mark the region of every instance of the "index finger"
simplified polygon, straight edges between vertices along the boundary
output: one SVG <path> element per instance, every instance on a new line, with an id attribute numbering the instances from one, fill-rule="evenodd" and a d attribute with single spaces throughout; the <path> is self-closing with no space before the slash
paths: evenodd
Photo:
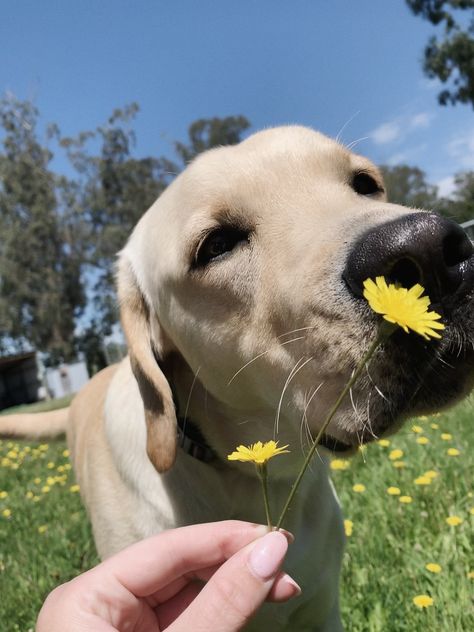
<path id="1" fill-rule="evenodd" d="M 266 526 L 240 521 L 224 521 L 183 527 L 163 532 L 133 545 L 107 560 L 91 571 L 97 576 L 112 574 L 125 588 L 138 597 L 144 597 L 152 594 L 187 573 L 218 565 L 230 558 L 233 554 L 254 540 L 264 535 L 268 530 Z"/>

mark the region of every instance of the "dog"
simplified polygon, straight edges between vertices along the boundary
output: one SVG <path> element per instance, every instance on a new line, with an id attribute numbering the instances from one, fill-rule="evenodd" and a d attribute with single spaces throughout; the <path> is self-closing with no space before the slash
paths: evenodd
<path id="1" fill-rule="evenodd" d="M 92 524 L 97 549 L 102 559 L 155 532 L 189 524 L 233 518 L 262 522 L 264 518 L 260 487 L 253 466 L 226 460 L 237 445 L 276 439 L 291 450 L 269 464 L 271 507 L 275 514 L 282 506 L 312 438 L 376 334 L 379 320 L 362 296 L 363 281 L 380 275 L 407 288 L 420 282 L 446 327 L 440 340 L 427 341 L 414 333 L 396 332 L 381 346 L 329 425 L 283 526 L 297 535 L 284 567 L 303 587 L 302 597 L 287 604 L 265 604 L 247 630 L 341 632 L 337 587 L 345 537 L 341 509 L 327 470 L 330 453 L 350 455 L 361 445 L 396 431 L 406 418 L 450 406 L 472 390 L 474 374 L 474 260 L 472 244 L 459 226 L 435 213 L 388 203 L 381 173 L 371 162 L 315 131 L 294 125 L 258 132 L 237 145 L 212 149 L 196 158 L 141 218 L 118 259 L 118 298 L 130 356 L 95 376 L 72 402 L 67 430 L 73 465 Z"/>

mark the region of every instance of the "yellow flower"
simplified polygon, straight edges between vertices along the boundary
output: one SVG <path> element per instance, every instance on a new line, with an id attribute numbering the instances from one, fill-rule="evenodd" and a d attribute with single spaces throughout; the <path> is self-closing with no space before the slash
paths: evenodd
<path id="1" fill-rule="evenodd" d="M 426 608 L 433 605 L 433 599 L 427 595 L 418 595 L 413 598 L 413 601 L 414 605 L 421 609 Z"/>
<path id="2" fill-rule="evenodd" d="M 263 444 L 260 441 L 247 447 L 242 445 L 238 446 L 235 451 L 227 456 L 228 460 L 236 460 L 244 462 L 252 462 L 258 465 L 262 465 L 275 456 L 284 453 L 290 452 L 284 448 L 289 447 L 286 445 L 278 448 L 278 443 L 272 440 Z"/>
<path id="3" fill-rule="evenodd" d="M 441 435 L 441 439 L 445 441 L 451 441 L 452 439 L 452 435 L 449 433 L 442 433 Z"/>
<path id="4" fill-rule="evenodd" d="M 429 443 L 429 439 L 428 438 L 424 436 L 421 436 L 416 439 L 416 442 L 421 445 L 425 445 Z"/>
<path id="5" fill-rule="evenodd" d="M 344 521 L 344 527 L 346 536 L 349 537 L 352 535 L 353 531 L 353 521 L 346 519 Z"/>
<path id="6" fill-rule="evenodd" d="M 39 485 L 42 481 L 42 479 L 38 477 L 37 477 L 32 481 L 37 485 Z"/>
<path id="7" fill-rule="evenodd" d="M 365 492 L 366 488 L 365 485 L 361 484 L 354 484 L 352 489 L 353 489 L 354 492 L 359 493 Z"/>
<path id="8" fill-rule="evenodd" d="M 456 526 L 460 525 L 463 521 L 463 519 L 461 517 L 457 516 L 448 516 L 450 517 L 446 518 L 446 523 L 451 526 Z"/>
<path id="9" fill-rule="evenodd" d="M 41 534 L 45 533 L 47 530 L 48 529 L 47 525 L 42 525 L 38 527 L 38 533 Z"/>
<path id="10" fill-rule="evenodd" d="M 63 457 L 69 457 L 70 455 L 70 453 L 69 449 L 65 449 L 62 453 Z"/>
<path id="11" fill-rule="evenodd" d="M 415 284 L 410 290 L 393 284 L 387 285 L 384 276 L 378 276 L 375 282 L 368 278 L 364 283 L 364 296 L 373 310 L 377 313 L 381 314 L 386 321 L 401 326 L 407 334 L 410 329 L 429 340 L 430 337 L 441 338 L 440 334 L 435 331 L 445 329 L 444 325 L 438 321 L 442 317 L 434 311 L 428 312 L 430 301 L 428 296 L 421 297 L 425 289 L 419 284 Z"/>
<path id="12" fill-rule="evenodd" d="M 469 509 L 469 513 L 472 515 L 474 515 L 474 507 L 473 507 Z"/>
<path id="13" fill-rule="evenodd" d="M 394 467 L 400 469 L 405 467 L 405 462 L 401 461 L 394 461 L 393 464 Z"/>
<path id="14" fill-rule="evenodd" d="M 377 442 L 380 446 L 384 447 L 388 447 L 390 445 L 390 441 L 386 439 L 381 439 Z"/>
<path id="15" fill-rule="evenodd" d="M 474 580 L 474 571 L 469 571 L 467 574 L 468 578 Z"/>
<path id="16" fill-rule="evenodd" d="M 25 495 L 26 498 L 31 500 L 34 496 L 33 492 L 31 491 L 27 491 Z"/>
<path id="17" fill-rule="evenodd" d="M 387 489 L 387 493 L 390 495 L 395 495 L 397 496 L 401 494 L 401 490 L 397 487 L 391 486 L 388 488 Z"/>
<path id="18" fill-rule="evenodd" d="M 1 491 L 0 494 L 0 499 L 4 499 L 8 497 L 8 492 L 6 491 Z"/>
<path id="19" fill-rule="evenodd" d="M 439 473 L 433 470 L 429 470 L 422 475 L 423 477 L 427 477 L 431 479 L 438 477 Z"/>
<path id="20" fill-rule="evenodd" d="M 81 487 L 77 484 L 73 484 L 75 485 L 70 486 L 69 490 L 71 491 L 69 492 L 75 493 L 79 492 L 80 488 Z"/>
<path id="21" fill-rule="evenodd" d="M 439 429 L 439 425 L 436 423 L 431 423 L 430 426 L 431 428 L 436 430 Z"/>
<path id="22" fill-rule="evenodd" d="M 330 468 L 333 470 L 347 470 L 350 464 L 348 460 L 342 459 L 333 459 L 330 464 Z"/>
<path id="23" fill-rule="evenodd" d="M 11 515 L 11 510 L 7 508 L 2 511 L 2 516 L 6 518 L 9 518 Z"/>
<path id="24" fill-rule="evenodd" d="M 436 574 L 441 572 L 442 568 L 439 564 L 435 563 L 429 563 L 424 567 L 430 572 Z"/>
<path id="25" fill-rule="evenodd" d="M 449 448 L 447 451 L 447 455 L 452 456 L 458 456 L 460 455 L 460 451 L 458 449 L 454 448 Z"/>
<path id="26" fill-rule="evenodd" d="M 422 475 L 414 480 L 414 483 L 417 485 L 430 485 L 432 480 L 432 478 L 425 475 Z"/>
<path id="27" fill-rule="evenodd" d="M 48 493 L 50 490 L 50 486 L 46 485 L 42 487 L 41 491 L 44 493 Z"/>
<path id="28" fill-rule="evenodd" d="M 422 427 L 417 425 L 413 425 L 412 428 L 412 432 L 418 434 L 422 433 L 423 432 L 423 428 Z"/>
<path id="29" fill-rule="evenodd" d="M 412 498 L 411 496 L 405 495 L 404 496 L 400 496 L 398 500 L 402 503 L 407 504 L 411 503 L 413 499 Z"/>
<path id="30" fill-rule="evenodd" d="M 392 460 L 399 460 L 404 454 L 404 452 L 400 449 L 393 449 L 389 454 L 389 459 Z"/>
<path id="31" fill-rule="evenodd" d="M 52 469 L 55 468 L 55 463 L 53 462 L 48 462 L 47 467 L 48 469 Z"/>

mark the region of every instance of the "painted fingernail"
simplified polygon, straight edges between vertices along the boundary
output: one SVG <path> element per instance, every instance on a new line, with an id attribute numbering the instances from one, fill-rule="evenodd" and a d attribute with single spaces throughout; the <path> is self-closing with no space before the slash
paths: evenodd
<path id="1" fill-rule="evenodd" d="M 249 555 L 248 562 L 250 569 L 254 575 L 263 580 L 267 580 L 275 576 L 278 571 L 288 549 L 288 541 L 284 534 L 278 531 L 274 531 L 257 540 Z"/>

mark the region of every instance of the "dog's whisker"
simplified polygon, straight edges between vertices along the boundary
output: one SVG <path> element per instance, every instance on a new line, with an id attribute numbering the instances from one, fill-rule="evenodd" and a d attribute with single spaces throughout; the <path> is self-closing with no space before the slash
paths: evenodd
<path id="1" fill-rule="evenodd" d="M 183 434 L 183 441 L 184 439 L 185 434 L 187 419 L 187 417 L 192 394 L 201 366 L 199 366 L 194 375 L 192 383 L 189 392 L 186 404 L 184 417 L 183 420 L 182 430 Z"/>
<path id="2" fill-rule="evenodd" d="M 309 327 L 304 327 L 292 330 L 290 330 L 284 333 L 279 335 L 278 338 L 279 339 L 285 336 L 293 334 L 301 331 L 310 330 L 314 330 L 315 328 L 315 326 L 311 326 Z"/>
<path id="3" fill-rule="evenodd" d="M 388 399 L 381 390 L 375 383 L 368 369 L 368 365 L 367 364 L 365 368 L 368 377 L 371 383 L 376 391 L 380 396 L 383 399 L 388 402 L 389 401 Z"/>
<path id="4" fill-rule="evenodd" d="M 232 377 L 228 382 L 227 385 L 228 387 L 240 373 L 251 364 L 257 360 L 271 351 L 270 349 L 266 350 L 266 351 L 262 352 L 253 358 L 240 368 Z M 280 343 L 279 342 L 279 346 L 284 346 L 293 342 L 304 339 L 306 336 L 299 336 L 299 337 Z"/>
<path id="5" fill-rule="evenodd" d="M 357 110 L 354 114 L 349 117 L 349 118 L 343 125 L 339 131 L 335 138 L 336 142 L 341 142 L 340 138 L 347 126 L 360 114 L 360 110 Z"/>
<path id="6" fill-rule="evenodd" d="M 345 147 L 349 150 L 352 150 L 356 145 L 365 140 L 367 140 L 371 137 L 368 136 L 366 136 L 358 139 L 350 143 Z"/>
<path id="7" fill-rule="evenodd" d="M 283 399 L 285 392 L 289 385 L 293 377 L 308 363 L 313 360 L 312 356 L 304 361 L 300 366 L 300 364 L 304 357 L 304 356 L 300 358 L 291 371 L 286 381 L 281 394 L 278 406 L 275 420 L 274 433 L 274 438 L 278 435 L 279 421 Z"/>

